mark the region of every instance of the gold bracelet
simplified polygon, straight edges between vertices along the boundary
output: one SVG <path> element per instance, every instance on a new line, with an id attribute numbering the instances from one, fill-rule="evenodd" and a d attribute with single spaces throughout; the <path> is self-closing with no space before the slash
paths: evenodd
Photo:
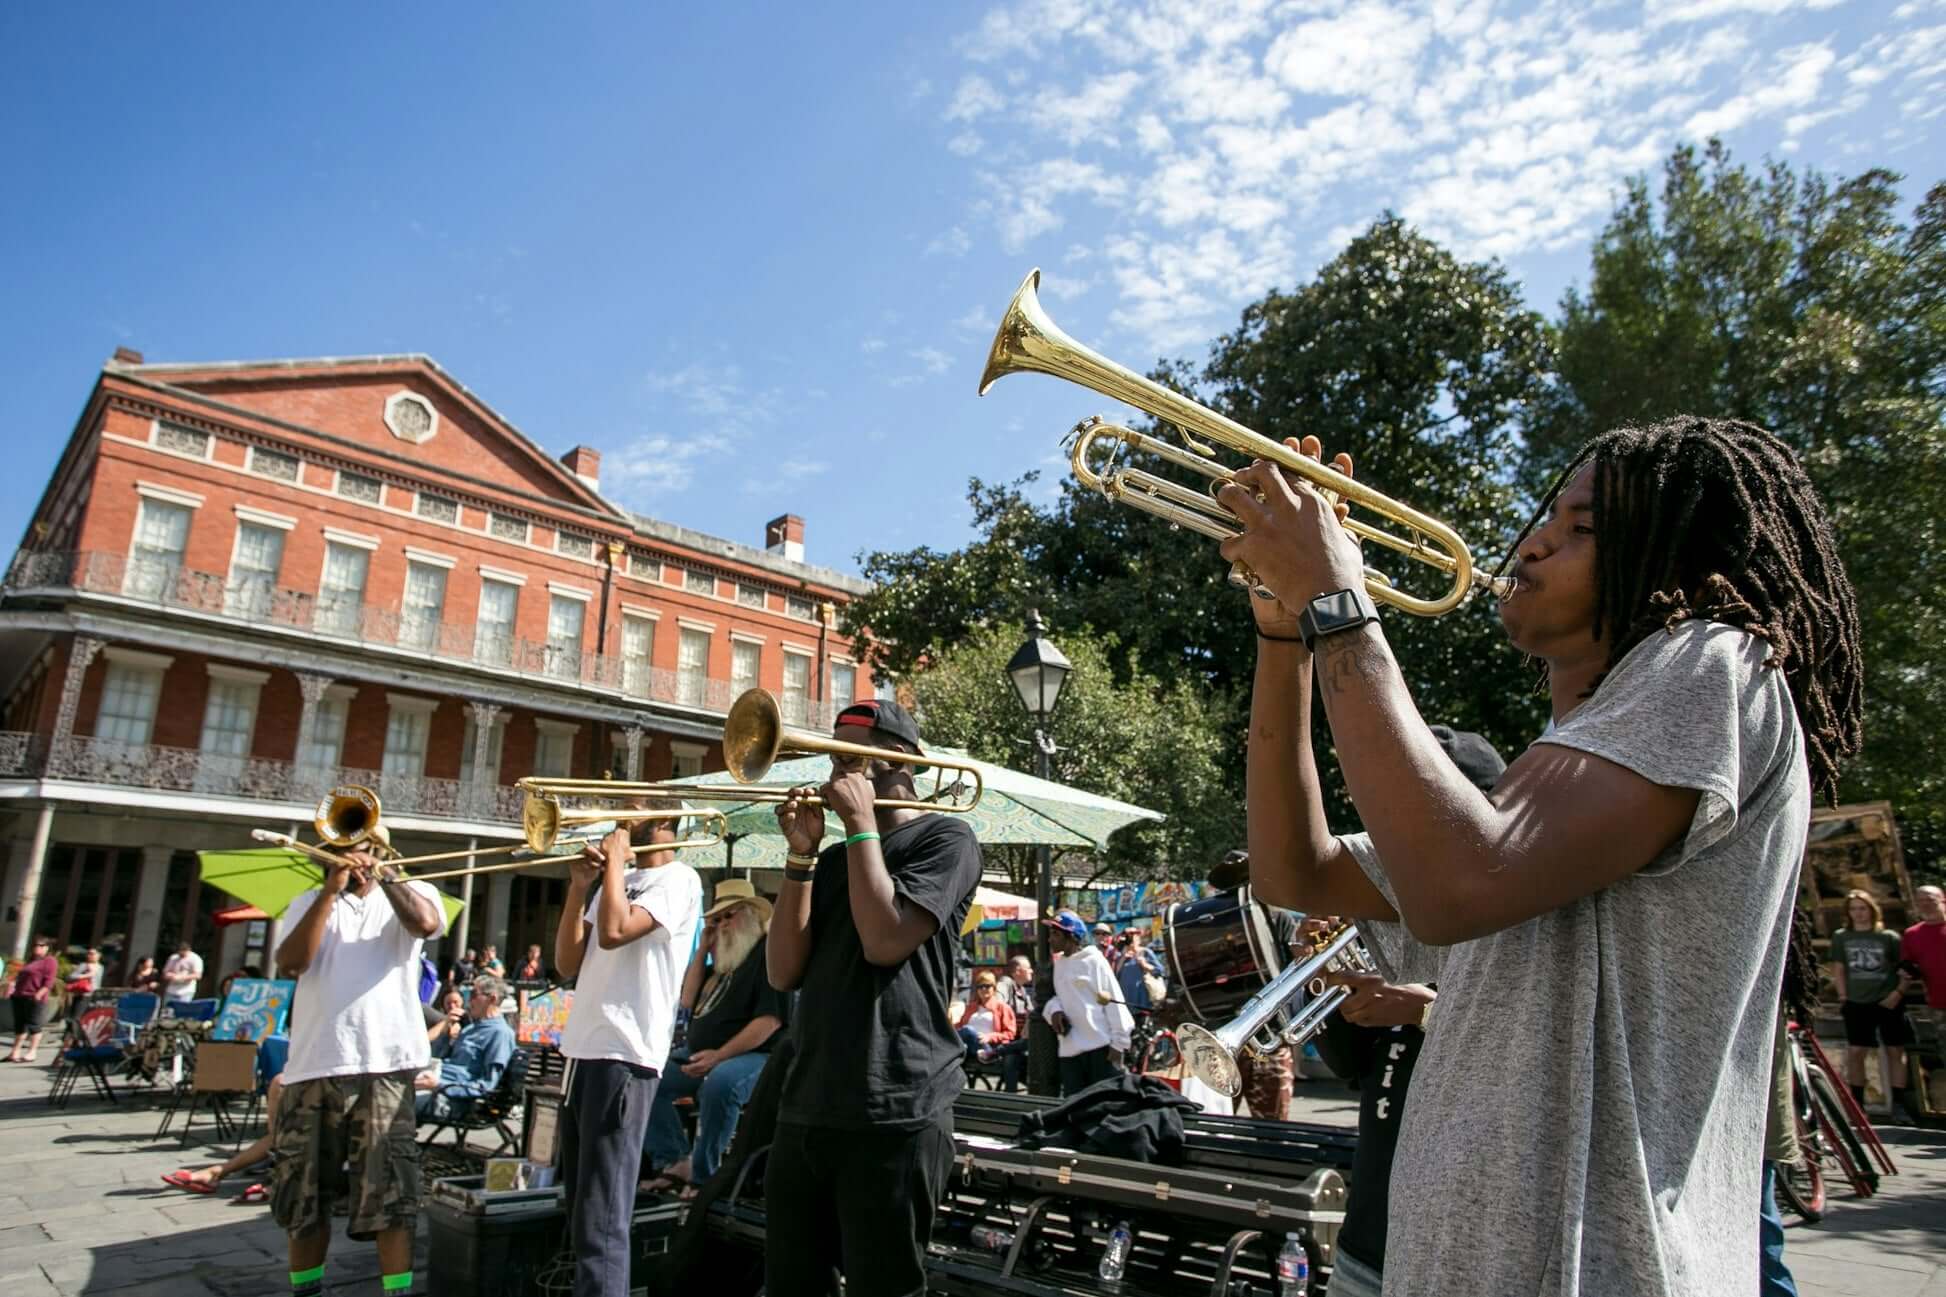
<path id="1" fill-rule="evenodd" d="M 819 858 L 815 855 L 803 855 L 787 852 L 786 859 L 787 865 L 808 868 L 815 867 Z"/>

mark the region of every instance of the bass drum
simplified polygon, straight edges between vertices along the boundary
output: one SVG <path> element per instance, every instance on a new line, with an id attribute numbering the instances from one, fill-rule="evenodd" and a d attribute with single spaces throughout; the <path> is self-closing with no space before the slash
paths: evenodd
<path id="1" fill-rule="evenodd" d="M 1264 907 L 1253 900 L 1248 886 L 1190 903 L 1172 904 L 1165 913 L 1164 926 L 1173 1001 L 1181 1005 L 1174 1019 L 1219 1026 L 1233 1018 L 1233 1012 L 1277 975 L 1289 955 L 1279 947 Z"/>

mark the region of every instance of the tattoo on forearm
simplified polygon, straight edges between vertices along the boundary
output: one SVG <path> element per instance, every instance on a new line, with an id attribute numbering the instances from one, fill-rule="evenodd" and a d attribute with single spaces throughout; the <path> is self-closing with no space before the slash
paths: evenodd
<path id="1" fill-rule="evenodd" d="M 1323 640 L 1320 645 L 1322 659 L 1320 675 L 1322 690 L 1328 708 L 1331 700 L 1358 690 L 1370 690 L 1382 683 L 1386 675 L 1387 655 L 1381 646 L 1365 636 L 1355 633 Z"/>

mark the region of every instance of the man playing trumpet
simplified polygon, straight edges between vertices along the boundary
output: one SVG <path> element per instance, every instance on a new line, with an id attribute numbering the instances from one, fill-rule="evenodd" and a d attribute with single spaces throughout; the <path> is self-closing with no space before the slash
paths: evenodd
<path id="1" fill-rule="evenodd" d="M 1484 793 L 1451 764 L 1416 711 L 1364 588 L 1362 553 L 1323 495 L 1271 464 L 1253 463 L 1219 496 L 1245 527 L 1222 553 L 1251 567 L 1273 598 L 1252 600 L 1260 634 L 1247 762 L 1252 885 L 1271 902 L 1354 917 L 1391 982 L 1437 982 L 1441 994 L 1404 1118 L 1392 1191 L 1385 1293 L 1442 1292 L 1459 1276 L 1481 1293 L 1717 1296 L 1756 1289 L 1758 1194 L 1770 1053 L 1785 943 L 1814 790 L 1829 795 L 1860 740 L 1862 673 L 1856 607 L 1824 509 L 1793 453 L 1765 431 L 1736 421 L 1681 417 L 1599 436 L 1568 467 L 1512 550 L 1513 590 L 1499 611 L 1512 644 L 1544 663 L 1555 723 Z M 1327 827 L 1309 735 L 1314 670 L 1346 782 L 1368 833 L 1336 837 Z"/>

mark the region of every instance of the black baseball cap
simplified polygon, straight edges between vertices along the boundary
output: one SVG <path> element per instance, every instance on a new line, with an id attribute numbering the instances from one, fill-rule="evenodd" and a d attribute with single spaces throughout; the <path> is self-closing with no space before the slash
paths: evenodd
<path id="1" fill-rule="evenodd" d="M 848 706 L 835 717 L 834 728 L 850 725 L 867 727 L 909 745 L 914 753 L 923 753 L 918 726 L 910 714 L 899 704 L 890 700 L 868 700 Z"/>
<path id="2" fill-rule="evenodd" d="M 1470 782 L 1483 792 L 1490 792 L 1506 769 L 1506 763 L 1489 741 L 1476 732 L 1455 730 L 1445 724 L 1435 724 L 1429 728 L 1449 759 Z"/>

